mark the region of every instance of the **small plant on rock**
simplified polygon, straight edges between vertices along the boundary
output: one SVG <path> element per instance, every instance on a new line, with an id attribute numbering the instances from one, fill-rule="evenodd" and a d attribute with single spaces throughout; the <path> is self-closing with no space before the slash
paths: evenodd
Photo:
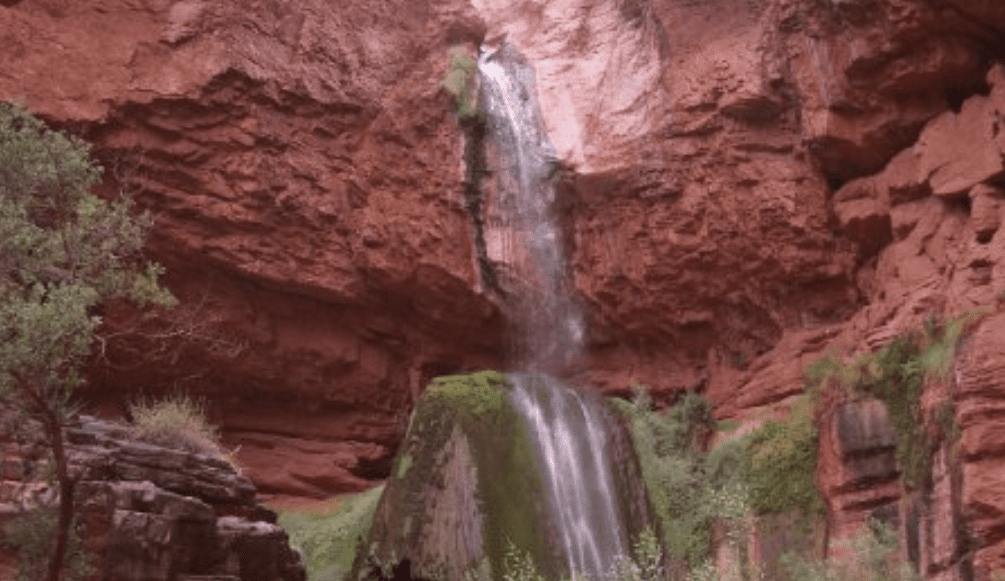
<path id="1" fill-rule="evenodd" d="M 130 404 L 129 408 L 132 419 L 132 429 L 134 436 L 138 440 L 207 455 L 223 459 L 234 466 L 234 462 L 230 455 L 220 444 L 219 430 L 208 421 L 205 403 L 183 394 L 173 394 L 163 399 L 157 400 L 142 398 Z"/>
<path id="2" fill-rule="evenodd" d="M 964 337 L 991 310 L 981 307 L 946 320 L 928 318 L 921 328 L 898 335 L 878 351 L 857 354 L 847 362 L 832 351 L 806 368 L 806 389 L 816 401 L 818 413 L 833 408 L 839 403 L 860 394 L 870 396 L 884 402 L 898 436 L 896 453 L 903 480 L 908 485 L 917 485 L 928 469 L 931 445 L 928 418 L 922 417 L 921 396 L 926 384 L 951 382 L 954 362 Z M 948 428 L 954 427 L 944 408 L 938 421 Z M 951 400 L 942 404 L 951 406 Z"/>

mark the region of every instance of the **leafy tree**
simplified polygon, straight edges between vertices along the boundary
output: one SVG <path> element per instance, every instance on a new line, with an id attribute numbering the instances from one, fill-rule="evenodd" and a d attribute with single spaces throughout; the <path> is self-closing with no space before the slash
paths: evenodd
<path id="1" fill-rule="evenodd" d="M 60 581 L 73 515 L 73 482 L 68 465 L 62 430 L 74 412 L 72 392 L 85 381 L 80 373 L 100 321 L 97 310 L 104 300 L 127 297 L 141 304 L 171 305 L 173 297 L 157 283 L 162 268 L 145 260 L 141 252 L 151 221 L 147 215 L 134 215 L 126 198 L 108 202 L 90 193 L 102 170 L 90 157 L 86 143 L 50 129 L 21 107 L 0 103 L 0 398 L 5 404 L 41 424 L 59 491 L 57 524 L 45 576 L 46 581 Z"/>

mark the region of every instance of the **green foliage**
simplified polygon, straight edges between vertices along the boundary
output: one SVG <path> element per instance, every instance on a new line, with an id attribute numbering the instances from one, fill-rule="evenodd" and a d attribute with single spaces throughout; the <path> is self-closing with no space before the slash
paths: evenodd
<path id="1" fill-rule="evenodd" d="M 17 553 L 19 566 L 16 581 L 36 581 L 43 578 L 57 525 L 57 516 L 55 507 L 42 507 L 20 514 L 4 526 L 3 545 Z M 79 524 L 74 524 L 71 530 L 64 565 L 62 581 L 76 581 L 85 579 L 92 574 L 91 556 L 85 552 L 82 541 L 84 531 Z"/>
<path id="2" fill-rule="evenodd" d="M 920 407 L 920 399 L 926 375 L 942 375 L 942 362 L 946 349 L 941 345 L 935 347 L 933 356 L 927 357 L 918 338 L 911 335 L 902 335 L 874 354 L 873 363 L 859 388 L 884 402 L 898 436 L 897 441 L 896 457 L 905 483 L 916 485 L 928 470 L 930 453 L 928 439 L 923 428 Z M 934 363 L 935 367 L 925 368 L 929 363 Z"/>
<path id="3" fill-rule="evenodd" d="M 707 454 L 703 452 L 705 441 L 715 427 L 710 404 L 698 394 L 688 393 L 663 416 L 652 411 L 650 398 L 644 390 L 639 390 L 634 404 L 614 403 L 628 417 L 635 449 L 640 461 L 647 492 L 661 527 L 662 535 L 669 555 L 691 568 L 699 565 L 708 557 L 712 547 L 712 525 L 715 520 L 737 521 L 746 513 L 746 494 L 743 476 L 742 448 L 736 443 L 728 443 Z"/>
<path id="4" fill-rule="evenodd" d="M 449 51 L 449 67 L 445 77 L 439 85 L 453 97 L 457 116 L 461 122 L 473 119 L 477 116 L 477 106 L 473 93 L 473 82 L 477 68 L 477 64 L 474 58 L 470 56 L 467 49 L 463 46 L 458 45 L 452 47 Z"/>
<path id="5" fill-rule="evenodd" d="M 102 171 L 90 158 L 88 148 L 81 140 L 48 129 L 43 123 L 22 108 L 0 103 L 0 398 L 13 409 L 40 422 L 48 445 L 60 494 L 58 521 L 51 529 L 54 539 L 44 553 L 45 579 L 57 581 L 72 534 L 73 485 L 63 447 L 62 429 L 74 411 L 71 401 L 72 391 L 84 382 L 80 373 L 101 320 L 96 312 L 102 302 L 116 297 L 169 306 L 174 299 L 156 283 L 162 269 L 145 261 L 141 252 L 151 220 L 146 216 L 134 216 L 126 198 L 109 202 L 90 193 Z"/>
<path id="6" fill-rule="evenodd" d="M 805 374 L 808 391 L 816 398 L 843 399 L 854 393 L 866 394 L 881 400 L 885 405 L 898 436 L 896 454 L 903 481 L 910 485 L 917 485 L 929 467 L 931 443 L 927 434 L 925 418 L 921 418 L 920 397 L 926 382 L 950 382 L 955 358 L 965 333 L 987 313 L 988 309 L 976 309 L 941 322 L 933 318 L 928 319 L 920 330 L 899 335 L 876 352 L 859 354 L 845 363 L 834 351 L 808 366 Z M 943 433 L 950 435 L 955 432 L 953 421 L 943 415 L 939 420 L 946 429 Z"/>
<path id="7" fill-rule="evenodd" d="M 155 400 L 141 398 L 131 403 L 129 407 L 132 418 L 132 434 L 138 440 L 208 455 L 222 459 L 236 467 L 234 460 L 228 452 L 222 448 L 218 429 L 209 422 L 204 402 L 195 400 L 184 394 L 176 393 L 163 399 Z"/>
<path id="8" fill-rule="evenodd" d="M 623 558 L 616 567 L 613 581 L 661 581 L 665 578 L 664 557 L 663 550 L 654 530 L 647 527 L 640 534 L 633 547 L 632 558 Z"/>
<path id="9" fill-rule="evenodd" d="M 746 447 L 746 477 L 749 489 L 750 506 L 757 514 L 775 514 L 793 511 L 808 517 L 823 514 L 825 507 L 816 483 L 818 432 L 814 423 L 811 402 L 804 398 L 795 403 L 786 419 L 779 421 L 770 419 L 748 436 Z"/>
<path id="10" fill-rule="evenodd" d="M 104 201 L 89 193 L 102 171 L 89 158 L 88 147 L 78 139 L 48 130 L 40 121 L 21 108 L 0 103 L 0 301 L 0 394 L 10 397 L 15 387 L 30 388 L 56 409 L 65 410 L 71 390 L 82 382 L 79 371 L 100 321 L 94 310 L 102 301 L 119 296 L 143 302 L 171 303 L 171 297 L 156 284 L 160 268 L 143 260 L 141 251 L 150 222 L 148 216 L 132 216 L 128 200 Z"/>
<path id="11" fill-rule="evenodd" d="M 651 528 L 645 528 L 633 546 L 632 556 L 623 556 L 612 570 L 602 579 L 594 580 L 580 575 L 576 577 L 585 581 L 665 581 L 664 554 L 656 534 Z M 529 552 L 519 550 L 515 544 L 508 540 L 503 561 L 503 581 L 547 581 L 547 578 L 538 571 Z"/>
<path id="12" fill-rule="evenodd" d="M 319 512 L 303 511 L 286 511 L 279 515 L 278 524 L 284 528 L 289 536 L 291 545 L 301 552 L 310 581 L 342 581 L 351 570 L 354 556 L 360 544 L 364 542 L 368 534 L 376 507 L 384 489 L 382 485 L 359 494 L 342 497 L 334 507 Z"/>
<path id="13" fill-rule="evenodd" d="M 782 563 L 790 580 L 795 581 L 920 581 L 921 577 L 908 564 L 901 561 L 899 557 L 899 545 L 897 533 L 894 529 L 876 520 L 870 520 L 867 526 L 855 537 L 837 548 L 835 552 L 846 557 L 839 559 L 832 559 L 825 561 L 810 560 L 790 554 L 783 556 Z"/>
<path id="14" fill-rule="evenodd" d="M 538 571 L 529 552 L 521 551 L 514 545 L 512 541 L 507 541 L 503 562 L 503 581 L 546 581 L 545 577 Z"/>
<path id="15" fill-rule="evenodd" d="M 442 405 L 465 414 L 472 418 L 487 419 L 496 417 L 509 406 L 504 387 L 509 385 L 505 375 L 495 371 L 488 370 L 465 375 L 442 376 L 433 379 L 424 396 L 432 406 Z"/>

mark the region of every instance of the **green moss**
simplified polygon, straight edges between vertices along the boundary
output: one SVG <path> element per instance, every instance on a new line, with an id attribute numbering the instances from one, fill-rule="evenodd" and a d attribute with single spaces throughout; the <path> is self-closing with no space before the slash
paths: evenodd
<path id="1" fill-rule="evenodd" d="M 396 465 L 394 473 L 396 478 L 400 480 L 406 476 L 412 463 L 412 455 L 406 453 L 399 456 L 396 460 Z"/>
<path id="2" fill-rule="evenodd" d="M 489 258 L 484 233 L 485 229 L 482 207 L 482 183 L 488 172 L 485 148 L 485 141 L 489 130 L 485 113 L 479 110 L 476 89 L 477 62 L 464 45 L 456 45 L 450 48 L 448 70 L 440 84 L 441 88 L 452 96 L 458 124 L 465 137 L 464 142 L 465 181 L 464 188 L 465 205 L 474 227 L 474 245 L 482 282 L 489 290 L 500 291 L 498 279 L 493 263 Z"/>
<path id="3" fill-rule="evenodd" d="M 440 377 L 431 382 L 418 402 L 395 464 L 395 479 L 389 482 L 387 499 L 378 509 L 378 523 L 369 555 L 361 556 L 354 571 L 358 579 L 367 563 L 378 563 L 389 569 L 396 561 L 395 555 L 407 555 L 412 561 L 412 574 L 431 579 L 440 578 L 438 571 L 450 569 L 447 563 L 418 562 L 412 552 L 423 545 L 432 509 L 427 503 L 430 484 L 443 482 L 447 463 L 456 460 L 447 450 L 456 450 L 451 438 L 464 438 L 463 448 L 470 450 L 478 511 L 484 516 L 482 535 L 484 560 L 470 566 L 469 575 L 478 579 L 502 581 L 507 542 L 511 542 L 533 560 L 535 568 L 550 578 L 561 577 L 563 563 L 557 560 L 545 525 L 549 517 L 544 485 L 531 438 L 507 395 L 510 385 L 506 375 L 493 371 L 483 371 L 477 373 Z"/>
<path id="4" fill-rule="evenodd" d="M 717 421 L 715 425 L 715 430 L 719 432 L 726 432 L 728 433 L 736 431 L 740 426 L 740 422 L 731 420 L 723 420 L 721 421 Z"/>
<path id="5" fill-rule="evenodd" d="M 471 417 L 480 419 L 465 426 L 465 430 L 472 439 L 480 476 L 479 495 L 491 525 L 484 530 L 486 549 L 496 581 L 503 581 L 505 559 L 510 545 L 530 559 L 535 570 L 549 579 L 557 579 L 567 574 L 565 561 L 557 558 L 558 552 L 547 534 L 547 523 L 550 517 L 542 466 L 532 438 L 523 421 L 502 390 L 497 389 L 496 394 L 502 404 L 497 408 L 490 404 L 496 400 L 488 397 L 480 398 L 480 404 L 474 408 L 483 413 Z M 489 375 L 488 384 L 496 384 L 497 379 Z"/>
<path id="6" fill-rule="evenodd" d="M 279 514 L 278 524 L 284 528 L 289 536 L 291 545 L 300 551 L 311 581 L 341 581 L 350 571 L 358 548 L 368 534 L 376 507 L 384 489 L 383 485 L 359 494 L 342 497 L 333 509 L 323 509 L 319 511 L 286 511 Z"/>
<path id="7" fill-rule="evenodd" d="M 464 46 L 457 45 L 450 48 L 449 53 L 449 68 L 440 85 L 445 91 L 453 97 L 458 118 L 462 123 L 477 116 L 477 106 L 473 94 L 473 81 L 476 73 L 477 63 Z"/>
<path id="8" fill-rule="evenodd" d="M 505 390 L 510 385 L 505 375 L 495 371 L 488 370 L 465 375 L 442 376 L 433 380 L 424 395 L 428 408 L 438 409 L 444 406 L 452 410 L 463 414 L 472 419 L 498 421 L 499 417 L 509 406 Z"/>

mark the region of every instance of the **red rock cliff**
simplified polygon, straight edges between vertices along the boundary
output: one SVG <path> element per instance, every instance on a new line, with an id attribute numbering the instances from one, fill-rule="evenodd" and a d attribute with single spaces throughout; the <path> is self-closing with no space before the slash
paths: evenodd
<path id="1" fill-rule="evenodd" d="M 439 82 L 447 69 L 447 48 L 505 34 L 537 67 L 545 124 L 570 173 L 560 186 L 575 285 L 587 310 L 589 365 L 578 380 L 615 391 L 640 380 L 666 396 L 685 388 L 705 389 L 724 417 L 754 410 L 801 390 L 801 365 L 831 342 L 871 347 L 930 313 L 950 313 L 988 297 L 1002 285 L 996 242 L 999 166 L 995 77 L 985 75 L 1002 50 L 1005 15 L 995 2 L 902 0 L 757 1 L 571 0 L 513 5 L 493 0 L 254 1 L 191 0 L 99 1 L 23 0 L 0 6 L 0 99 L 22 101 L 51 122 L 86 136 L 106 169 L 105 192 L 128 191 L 157 218 L 149 253 L 168 267 L 167 282 L 183 301 L 180 310 L 110 344 L 93 372 L 92 398 L 112 403 L 137 390 L 184 389 L 208 395 L 254 481 L 265 491 L 313 495 L 358 488 L 385 472 L 414 398 L 429 376 L 501 363 L 506 319 L 491 294 L 481 286 L 473 222 L 464 202 L 464 141 Z M 126 309 L 109 309 L 110 333 L 127 331 L 137 322 Z M 988 355 L 972 374 L 995 367 Z"/>

